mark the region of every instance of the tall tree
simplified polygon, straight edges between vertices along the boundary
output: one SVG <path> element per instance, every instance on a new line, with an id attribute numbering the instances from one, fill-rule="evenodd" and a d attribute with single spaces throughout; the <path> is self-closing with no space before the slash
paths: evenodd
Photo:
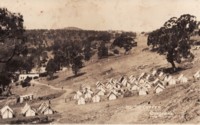
<path id="1" fill-rule="evenodd" d="M 75 76 L 77 76 L 80 69 L 83 65 L 82 58 L 83 60 L 83 56 L 79 55 L 77 55 L 77 56 L 73 58 L 72 69 L 73 72 Z"/>
<path id="2" fill-rule="evenodd" d="M 102 42 L 101 42 L 99 47 L 98 48 L 98 57 L 99 59 L 108 57 L 108 47 L 107 49 L 106 45 L 104 41 Z"/>
<path id="3" fill-rule="evenodd" d="M 23 22 L 24 22 L 23 17 L 21 14 L 17 13 L 13 13 L 9 11 L 5 8 L 0 8 L 0 64 L 4 67 L 1 67 L 1 69 L 3 68 L 5 69 L 6 65 L 12 60 L 15 55 L 19 55 L 20 53 L 24 51 L 24 43 L 26 40 L 23 35 L 24 31 Z M 4 87 L 10 83 L 9 76 L 7 70 L 2 70 L 0 72 L 0 86 L 2 86 Z"/>
<path id="4" fill-rule="evenodd" d="M 152 45 L 156 50 L 159 54 L 163 54 L 167 56 L 167 61 L 171 64 L 174 71 L 176 70 L 176 67 L 175 62 L 180 63 L 181 63 L 181 59 L 193 59 L 194 57 L 190 50 L 191 46 L 190 37 L 195 28 L 197 24 L 196 17 L 192 15 L 188 14 L 183 14 L 185 15 L 182 15 L 178 18 L 174 17 L 170 18 L 167 22 L 164 23 L 163 27 L 150 33 L 148 37 L 148 41 L 147 44 L 148 46 Z"/>
<path id="5" fill-rule="evenodd" d="M 58 68 L 57 65 L 53 59 L 50 59 L 47 64 L 46 69 L 48 76 L 49 74 L 50 80 L 53 78 L 53 74 L 57 71 Z"/>

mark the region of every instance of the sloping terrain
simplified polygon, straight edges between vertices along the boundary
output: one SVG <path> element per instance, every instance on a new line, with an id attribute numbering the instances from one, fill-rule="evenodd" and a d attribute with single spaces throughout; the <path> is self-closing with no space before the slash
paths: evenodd
<path id="1" fill-rule="evenodd" d="M 52 108 L 58 112 L 61 116 L 54 121 L 54 123 L 93 123 L 91 124 L 100 123 L 200 123 L 199 117 L 200 115 L 200 81 L 194 82 L 192 76 L 196 71 L 200 70 L 200 64 L 198 61 L 199 50 L 195 50 L 196 59 L 192 62 L 179 65 L 184 69 L 172 75 L 176 77 L 182 73 L 191 80 L 186 84 L 180 84 L 167 87 L 164 91 L 159 94 L 150 93 L 149 95 L 143 96 L 135 96 L 122 98 L 112 101 L 104 101 L 97 103 L 90 103 L 83 105 L 78 105 L 72 98 L 75 91 L 79 90 L 80 86 L 85 86 L 90 85 L 93 89 L 97 81 L 105 82 L 111 78 L 118 78 L 123 75 L 131 76 L 132 75 L 139 76 L 143 72 L 149 72 L 153 69 L 166 68 L 172 67 L 166 60 L 164 56 L 148 51 L 146 43 L 147 37 L 142 35 L 138 35 L 136 40 L 138 43 L 138 47 L 134 48 L 130 55 L 121 55 L 104 59 L 98 60 L 94 58 L 89 62 L 87 62 L 85 67 L 81 69 L 81 75 L 77 77 L 74 77 L 71 69 L 56 73 L 59 78 L 49 81 L 43 79 L 36 83 L 35 86 L 25 89 L 18 88 L 18 89 L 13 88 L 15 93 L 35 92 L 38 91 L 37 96 L 52 94 L 65 91 L 61 96 L 51 100 Z"/>
<path id="2" fill-rule="evenodd" d="M 60 97 L 53 100 L 52 101 L 54 109 L 61 113 L 61 118 L 56 120 L 55 123 L 199 123 L 200 108 L 199 104 L 200 99 L 199 95 L 200 91 L 200 82 L 194 82 L 191 80 L 186 84 L 181 84 L 168 87 L 165 91 L 158 95 L 154 94 L 150 94 L 146 96 L 136 96 L 119 99 L 112 101 L 105 101 L 98 103 L 91 103 L 84 105 L 78 105 L 75 101 L 70 99 L 73 95 L 72 93 L 78 90 L 81 85 L 89 85 L 94 88 L 96 81 L 105 81 L 112 77 L 118 78 L 122 75 L 135 75 L 137 76 L 143 72 L 149 72 L 153 69 L 164 68 L 168 68 L 171 66 L 165 59 L 165 57 L 149 51 L 150 50 L 145 50 L 146 46 L 146 36 L 138 36 L 137 39 L 138 43 L 138 47 L 133 49 L 132 53 L 129 55 L 123 55 L 116 57 L 111 57 L 108 59 L 104 59 L 97 61 L 89 62 L 81 71 L 83 75 L 74 78 L 72 72 L 69 70 L 64 72 L 56 73 L 60 78 L 50 81 L 40 81 L 46 83 L 59 88 L 63 87 L 67 92 Z M 192 62 L 189 67 L 173 75 L 174 76 L 178 76 L 181 72 L 186 76 L 191 79 L 193 74 L 199 69 L 200 64 L 197 62 Z M 198 55 L 199 51 L 196 51 L 197 56 Z M 179 66 L 185 66 L 184 64 Z"/>

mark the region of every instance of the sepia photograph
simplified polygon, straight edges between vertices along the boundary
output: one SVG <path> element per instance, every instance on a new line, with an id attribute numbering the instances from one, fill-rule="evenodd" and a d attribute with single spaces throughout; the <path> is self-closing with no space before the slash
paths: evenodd
<path id="1" fill-rule="evenodd" d="M 200 0 L 0 0 L 0 124 L 200 124 Z"/>

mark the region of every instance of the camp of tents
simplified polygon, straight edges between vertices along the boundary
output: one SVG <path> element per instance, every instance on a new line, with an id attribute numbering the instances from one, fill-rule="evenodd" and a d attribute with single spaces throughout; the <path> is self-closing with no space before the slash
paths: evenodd
<path id="1" fill-rule="evenodd" d="M 133 75 L 129 76 L 122 76 L 118 79 L 111 78 L 105 82 L 103 82 L 97 81 L 96 86 L 97 87 L 92 89 L 90 86 L 85 87 L 81 87 L 80 90 L 76 91 L 76 92 L 73 99 L 76 100 L 77 104 L 79 105 L 88 103 L 92 102 L 94 103 L 102 101 L 106 99 L 109 100 L 117 100 L 115 99 L 126 97 L 126 93 L 131 93 L 133 94 L 129 96 L 132 96 L 136 94 L 134 93 L 138 93 L 135 95 L 143 96 L 148 95 L 150 90 L 154 90 L 153 91 L 154 94 L 158 94 L 162 92 L 166 89 L 167 86 L 186 83 L 190 80 L 187 77 L 182 74 L 180 74 L 178 78 L 176 78 L 169 74 L 167 74 L 161 71 L 153 70 L 154 71 L 148 73 L 144 72 L 139 75 L 138 77 Z M 194 80 L 199 80 L 200 78 L 200 71 L 197 71 L 193 76 Z"/>

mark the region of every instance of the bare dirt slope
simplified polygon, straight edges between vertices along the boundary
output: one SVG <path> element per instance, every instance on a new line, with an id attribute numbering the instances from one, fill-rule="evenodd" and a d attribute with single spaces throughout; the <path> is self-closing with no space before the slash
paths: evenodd
<path id="1" fill-rule="evenodd" d="M 138 43 L 138 47 L 134 48 L 130 55 L 122 55 L 118 57 L 111 57 L 108 59 L 104 59 L 97 61 L 90 62 L 80 71 L 84 74 L 75 78 L 72 77 L 73 75 L 70 70 L 68 71 L 58 73 L 56 74 L 60 77 L 51 81 L 40 81 L 45 84 L 49 84 L 58 88 L 62 88 L 67 91 L 60 97 L 52 100 L 53 108 L 61 114 L 61 118 L 57 119 L 54 123 L 200 123 L 199 119 L 200 111 L 200 99 L 199 95 L 200 91 L 200 82 L 195 82 L 191 81 L 186 84 L 172 86 L 168 87 L 165 91 L 158 95 L 152 94 L 145 96 L 136 96 L 119 99 L 112 101 L 106 101 L 98 103 L 92 103 L 84 105 L 77 105 L 75 101 L 68 99 L 73 95 L 72 93 L 78 90 L 81 85 L 86 85 L 95 86 L 96 81 L 104 81 L 112 77 L 118 77 L 124 74 L 129 76 L 130 75 L 138 75 L 143 72 L 149 72 L 153 68 L 171 67 L 171 65 L 165 61 L 165 57 L 151 52 L 147 50 L 145 52 L 146 44 L 146 37 L 138 34 L 137 39 Z M 181 71 L 173 76 L 179 75 L 181 73 L 185 74 L 187 77 L 191 77 L 199 68 L 200 64 L 198 62 L 194 62 L 191 68 Z M 68 98 L 67 102 L 65 102 L 65 98 Z"/>

